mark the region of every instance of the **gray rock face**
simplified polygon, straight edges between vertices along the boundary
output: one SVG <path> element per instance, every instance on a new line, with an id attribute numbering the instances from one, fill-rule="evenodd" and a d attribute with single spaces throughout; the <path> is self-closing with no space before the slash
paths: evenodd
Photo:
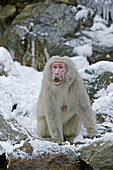
<path id="1" fill-rule="evenodd" d="M 112 170 L 113 164 L 112 157 L 113 159 L 113 144 L 109 144 L 111 143 L 110 141 L 106 143 L 100 142 L 98 142 L 93 145 L 87 146 L 89 147 L 84 147 L 81 152 L 81 159 L 88 163 L 93 170 L 102 170 L 100 169 L 107 170 Z"/>
<path id="2" fill-rule="evenodd" d="M 2 39 L 0 44 L 1 44 L 8 48 L 10 52 L 11 52 L 14 59 L 15 60 L 17 60 L 23 64 L 33 66 L 39 70 L 42 70 L 46 61 L 53 55 L 69 55 L 67 54 L 73 55 L 68 47 L 67 46 L 67 49 L 63 43 L 65 40 L 65 35 L 67 38 L 71 34 L 73 34 L 78 25 L 79 24 L 75 21 L 74 14 L 71 9 L 73 9 L 71 5 L 62 4 L 46 3 L 38 3 L 40 4 L 35 4 L 26 6 L 25 8 L 15 19 L 8 30 L 7 29 Z"/>
<path id="3" fill-rule="evenodd" d="M 102 151 L 98 153 L 97 154 L 91 162 L 93 169 L 101 170 L 102 169 L 112 169 L 113 165 L 113 161 L 110 159 L 113 158 L 113 145 L 104 149 L 102 149 Z M 96 163 L 97 164 L 94 163 L 95 161 Z"/>
<path id="4" fill-rule="evenodd" d="M 22 140 L 24 140 L 28 137 L 26 136 L 28 135 L 21 133 L 21 126 L 20 128 L 14 119 L 13 119 L 8 122 L 6 121 L 5 120 L 1 114 L 0 115 L 0 141 L 8 141 L 6 140 L 12 141 L 12 143 L 18 142 Z M 16 129 L 15 131 L 11 126 L 12 122 L 13 124 Z"/>

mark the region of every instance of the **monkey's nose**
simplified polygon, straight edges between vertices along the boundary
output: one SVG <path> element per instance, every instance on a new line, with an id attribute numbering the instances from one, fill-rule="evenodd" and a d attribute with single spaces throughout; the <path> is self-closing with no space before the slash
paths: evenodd
<path id="1" fill-rule="evenodd" d="M 56 72 L 55 71 L 55 75 L 58 75 L 60 73 Z"/>

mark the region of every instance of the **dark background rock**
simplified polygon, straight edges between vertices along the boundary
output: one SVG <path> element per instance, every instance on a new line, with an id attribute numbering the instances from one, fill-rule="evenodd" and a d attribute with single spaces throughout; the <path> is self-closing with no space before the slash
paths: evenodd
<path id="1" fill-rule="evenodd" d="M 11 25 L 5 32 L 1 39 L 0 44 L 4 46 L 10 51 L 12 55 L 14 60 L 18 60 L 21 63 L 27 65 L 34 66 L 37 70 L 42 70 L 46 62 L 51 56 L 56 55 L 67 55 L 71 56 L 74 55 L 70 48 L 65 46 L 63 43 L 65 42 L 64 36 L 68 37 L 73 34 L 78 25 L 74 18 L 74 14 L 71 10 L 72 6 L 66 5 L 66 4 L 44 3 L 37 3 L 30 5 L 26 6 L 24 10 L 15 18 Z"/>
<path id="2" fill-rule="evenodd" d="M 6 158 L 6 154 L 4 152 L 1 156 L 0 154 L 0 169 L 3 170 L 1 169 L 6 169 L 7 168 L 8 160 Z"/>
<path id="3" fill-rule="evenodd" d="M 90 64 L 95 63 L 99 61 L 103 61 L 101 60 L 105 61 L 103 60 L 109 61 L 113 61 L 113 48 L 112 47 L 110 48 L 95 46 L 94 44 L 93 51 L 93 56 L 89 57 L 88 60 L 90 63 Z"/>

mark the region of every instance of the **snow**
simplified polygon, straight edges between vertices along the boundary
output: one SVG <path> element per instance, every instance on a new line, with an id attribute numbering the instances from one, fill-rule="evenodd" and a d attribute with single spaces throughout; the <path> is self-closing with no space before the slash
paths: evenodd
<path id="1" fill-rule="evenodd" d="M 46 153 L 47 154 L 55 154 L 64 153 L 65 155 L 66 151 L 66 150 L 70 150 L 74 152 L 75 154 L 75 146 L 73 145 L 69 145 L 71 144 L 66 142 L 66 144 L 65 142 L 63 146 L 58 145 L 58 143 L 54 143 L 49 141 L 38 141 L 38 143 L 36 138 L 35 140 L 31 140 L 31 143 L 30 141 L 32 148 L 33 146 L 33 157 L 37 157 L 37 155 L 42 155 Z M 38 151 L 37 149 L 38 147 Z"/>
<path id="2" fill-rule="evenodd" d="M 80 56 L 82 55 L 88 57 L 92 55 L 92 46 L 88 45 L 90 44 L 84 44 L 86 45 L 75 47 L 73 51 L 73 52 Z"/>
<path id="3" fill-rule="evenodd" d="M 94 1 L 94 4 L 97 9 L 97 13 L 103 16 L 103 20 L 104 18 L 108 23 L 110 18 L 110 16 L 113 21 L 113 11 L 112 13 L 113 5 L 113 0 L 94 0 L 96 1 L 92 0 L 93 3 Z"/>
<path id="4" fill-rule="evenodd" d="M 92 107 L 95 113 L 104 114 L 106 115 L 106 114 L 110 116 L 113 117 L 112 114 L 113 113 L 113 92 L 108 93 L 106 92 L 107 90 L 104 90 L 105 91 L 104 94 L 102 94 L 100 98 L 97 99 L 94 102 L 92 106 Z M 107 93 L 105 94 L 105 92 Z M 108 88 L 109 88 L 109 85 Z M 101 91 L 103 90 L 103 89 Z M 113 85 L 113 84 L 112 84 Z M 113 90 L 113 89 L 112 89 Z"/>
<path id="5" fill-rule="evenodd" d="M 18 76 L 19 73 L 18 70 L 17 70 L 15 65 L 11 57 L 9 52 L 2 47 L 0 47 L 0 68 L 1 70 L 3 66 L 4 68 L 4 70 L 7 74 L 12 75 Z"/>
<path id="6" fill-rule="evenodd" d="M 98 22 L 102 23 L 106 25 L 108 25 L 107 21 L 101 17 L 101 16 L 97 14 L 94 18 L 94 23 L 98 23 Z"/>
<path id="7" fill-rule="evenodd" d="M 80 21 L 78 20 L 84 19 L 82 20 L 87 20 L 88 15 L 89 11 L 87 9 L 83 9 L 78 12 L 77 13 L 75 17 L 75 20 Z"/>
<path id="8" fill-rule="evenodd" d="M 73 39 L 69 41 L 65 42 L 65 45 L 73 47 L 73 53 L 77 54 L 76 55 L 88 57 L 91 55 L 92 55 L 92 41 L 84 36 L 80 37 L 76 39 Z"/>
<path id="9" fill-rule="evenodd" d="M 89 67 L 89 63 L 86 58 L 87 57 L 81 56 L 75 56 L 77 57 L 72 57 L 72 60 L 75 65 L 75 66 L 79 73 L 80 70 L 80 72 L 83 71 Z M 81 61 L 82 61 L 82 62 L 81 63 Z"/>
<path id="10" fill-rule="evenodd" d="M 94 23 L 94 24 L 91 28 L 92 31 L 96 31 L 101 30 L 106 31 L 107 29 L 107 27 L 102 23 Z"/>
<path id="11" fill-rule="evenodd" d="M 104 141 L 109 140 L 113 140 L 113 133 L 107 133 L 100 138 L 92 140 L 93 139 L 83 139 L 82 133 L 77 136 L 74 141 L 82 141 L 85 145 L 77 145 L 77 149 L 75 145 L 70 145 L 70 142 L 65 142 L 63 147 L 55 143 L 44 140 L 43 142 L 41 139 L 37 138 L 36 131 L 37 122 L 36 117 L 36 110 L 38 97 L 41 89 L 41 85 L 43 76 L 43 72 L 39 72 L 33 68 L 25 66 L 23 66 L 19 63 L 13 61 L 11 56 L 9 52 L 4 48 L 0 46 L 0 68 L 4 68 L 7 75 L 0 76 L 0 113 L 6 121 L 8 121 L 11 127 L 16 131 L 15 125 L 14 127 L 10 120 L 13 118 L 21 128 L 20 128 L 23 133 L 27 135 L 33 149 L 33 157 L 46 153 L 51 153 L 51 154 L 63 152 L 64 154 L 68 150 L 74 152 L 82 147 L 99 140 L 103 140 Z M 92 106 L 95 114 L 99 113 L 104 114 L 109 114 L 113 121 L 112 111 L 113 113 L 113 82 L 106 89 L 102 89 L 96 94 L 98 98 L 94 102 Z M 92 75 L 87 75 L 84 71 L 86 68 L 91 71 L 94 70 L 97 75 L 99 70 L 102 74 L 105 70 L 113 72 L 113 62 L 102 61 L 97 63 L 90 66 L 86 58 L 82 56 L 72 57 L 73 63 L 74 61 L 75 66 L 83 78 L 87 78 Z M 19 155 L 13 151 L 24 144 L 23 140 L 18 144 L 14 144 L 9 140 L 6 141 L 0 141 L 0 153 L 2 154 L 4 150 L 8 154 L 13 152 L 13 156 L 17 157 L 19 156 L 24 157 L 25 153 L 18 151 Z M 109 126 L 113 131 L 113 124 L 106 118 L 105 125 Z M 12 111 L 12 109 L 15 104 L 18 105 L 16 109 Z M 100 124 L 97 126 L 102 128 Z"/>
<path id="12" fill-rule="evenodd" d="M 91 26 L 88 31 L 83 29 L 80 33 L 78 32 L 74 34 L 78 37 L 77 38 L 73 38 L 65 42 L 64 44 L 68 46 L 73 47 L 73 53 L 77 54 L 76 55 L 88 57 L 92 56 L 93 52 L 93 47 L 95 46 L 103 48 L 112 48 L 113 46 L 113 25 L 112 23 L 109 27 L 108 25 L 108 21 L 104 18 L 103 18 L 97 14 L 97 15 L 94 16 L 92 28 Z M 82 19 L 84 22 L 88 19 L 88 15 L 92 13 L 92 11 L 90 9 L 83 6 L 81 6 L 81 11 L 80 9 L 77 13 L 77 8 L 72 8 L 72 10 L 75 14 L 75 20 L 79 21 L 80 20 Z M 98 4 L 99 2 L 100 1 L 95 2 Z"/>
<path id="13" fill-rule="evenodd" d="M 13 150 L 22 146 L 23 146 L 24 142 L 25 141 L 21 141 L 20 144 L 17 144 L 13 146 L 14 145 L 10 145 L 12 144 L 8 141 L 7 142 L 5 141 L 0 141 L 0 144 L 3 149 L 4 147 L 4 151 L 5 153 L 9 153 L 13 152 Z"/>
<path id="14" fill-rule="evenodd" d="M 107 133 L 100 138 L 94 138 L 93 140 L 91 139 L 81 139 L 80 141 L 84 143 L 85 144 L 81 144 L 77 145 L 76 149 L 77 149 L 78 152 L 81 148 L 88 146 L 90 144 L 94 144 L 96 142 L 101 142 L 99 141 L 104 142 L 101 144 L 103 144 L 108 141 L 111 141 L 112 144 L 113 138 L 113 133 Z"/>
<path id="15" fill-rule="evenodd" d="M 99 61 L 98 63 L 90 65 L 88 69 L 88 71 L 93 72 L 93 73 L 98 75 L 98 71 L 99 69 L 99 74 L 101 74 L 105 72 L 105 71 L 112 72 L 113 74 L 113 62 L 105 61 Z"/>
<path id="16" fill-rule="evenodd" d="M 29 31 L 29 29 L 25 26 L 16 25 L 18 26 L 16 27 L 20 27 L 18 28 L 23 29 L 27 34 Z"/>
<path id="17" fill-rule="evenodd" d="M 75 7 L 76 8 L 72 7 L 72 9 L 71 9 L 73 13 L 76 13 L 75 18 L 76 21 L 83 20 L 85 22 L 88 18 L 89 15 L 93 15 L 94 14 L 93 10 L 92 10 L 89 8 L 84 7 L 86 6 L 78 5 L 77 8 Z M 78 8 L 78 12 L 77 10 Z"/>
<path id="18" fill-rule="evenodd" d="M 110 27 L 107 27 L 106 24 L 106 20 L 105 20 L 100 17 L 99 16 L 99 20 L 97 22 L 98 15 L 96 15 L 94 19 L 94 23 L 92 27 L 91 26 L 90 31 L 83 31 L 83 34 L 89 37 L 93 40 L 92 42 L 92 46 L 93 44 L 96 45 L 110 48 L 113 47 L 113 24 L 110 25 Z"/>

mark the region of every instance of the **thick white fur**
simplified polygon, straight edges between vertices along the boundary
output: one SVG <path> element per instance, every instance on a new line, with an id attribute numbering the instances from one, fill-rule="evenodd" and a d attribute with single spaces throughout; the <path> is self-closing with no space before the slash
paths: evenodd
<path id="1" fill-rule="evenodd" d="M 75 137 L 79 132 L 81 128 L 81 123 L 83 122 L 86 128 L 89 137 L 93 137 L 94 136 L 98 133 L 96 129 L 95 119 L 92 110 L 89 98 L 80 76 L 75 68 L 73 63 L 71 59 L 70 58 L 65 56 L 66 57 L 53 56 L 47 63 L 44 70 L 44 79 L 43 77 L 42 87 L 38 102 L 37 113 L 37 130 L 38 136 L 43 137 L 50 137 L 53 139 L 59 139 L 64 140 L 65 137 Z M 52 81 L 52 76 L 51 65 L 55 62 L 61 62 L 65 64 L 66 66 L 66 70 L 63 74 L 63 81 L 61 85 L 59 86 L 55 86 Z M 66 105 L 68 107 L 63 111 L 62 111 L 61 107 Z"/>

